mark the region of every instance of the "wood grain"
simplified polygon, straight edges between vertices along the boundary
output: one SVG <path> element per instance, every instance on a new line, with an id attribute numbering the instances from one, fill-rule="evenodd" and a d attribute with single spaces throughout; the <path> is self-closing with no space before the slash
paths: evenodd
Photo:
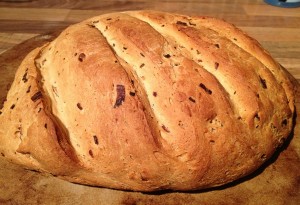
<path id="1" fill-rule="evenodd" d="M 3 100 L 14 77 L 14 73 L 25 54 L 35 47 L 53 38 L 52 33 L 60 31 L 69 25 L 90 17 L 108 12 L 141 9 L 152 9 L 194 15 L 207 15 L 222 18 L 238 26 L 255 38 L 300 82 L 300 8 L 290 9 L 283 9 L 267 5 L 261 0 L 151 0 L 116 0 L 106 1 L 92 0 L 88 1 L 82 0 L 42 0 L 4 1 L 0 0 L 0 105 Z M 163 192 L 147 194 L 138 192 L 127 192 L 102 188 L 85 186 L 70 183 L 48 175 L 43 175 L 29 170 L 25 170 L 18 166 L 5 161 L 0 157 L 0 204 L 121 204 L 125 205 L 142 204 L 254 204 L 276 204 L 280 205 L 287 204 L 299 204 L 300 198 L 300 125 L 299 121 L 300 95 L 297 90 L 297 113 L 296 126 L 293 134 L 282 149 L 260 169 L 248 177 L 223 187 L 191 193 Z"/>

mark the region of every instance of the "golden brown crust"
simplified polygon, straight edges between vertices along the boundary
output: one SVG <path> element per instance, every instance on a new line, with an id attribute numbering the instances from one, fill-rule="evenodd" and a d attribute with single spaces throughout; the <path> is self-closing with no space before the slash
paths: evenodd
<path id="1" fill-rule="evenodd" d="M 37 48 L 30 53 L 22 63 L 17 71 L 14 83 L 8 94 L 7 99 L 3 108 L 1 111 L 0 124 L 2 125 L 0 131 L 1 147 L 1 151 L 6 157 L 15 162 L 23 165 L 29 168 L 44 171 L 49 171 L 54 174 L 68 173 L 70 168 L 72 168 L 72 162 L 70 159 L 61 148 L 59 140 L 59 128 L 54 122 L 49 115 L 42 91 L 39 86 L 40 78 L 34 63 L 34 59 L 38 54 L 41 48 Z"/>
<path id="2" fill-rule="evenodd" d="M 122 189 L 149 191 L 162 189 L 189 190 L 217 186 L 235 180 L 252 172 L 268 159 L 291 131 L 294 99 L 290 81 L 279 65 L 262 49 L 258 43 L 230 24 L 213 18 L 191 17 L 152 11 L 136 11 L 102 15 L 69 27 L 54 41 L 30 53 L 20 66 L 0 116 L 0 151 L 8 158 L 29 168 L 49 172 L 73 182 Z"/>

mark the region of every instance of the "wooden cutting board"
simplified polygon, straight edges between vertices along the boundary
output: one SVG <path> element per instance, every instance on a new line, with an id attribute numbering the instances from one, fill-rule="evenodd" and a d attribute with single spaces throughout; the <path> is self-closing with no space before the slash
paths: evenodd
<path id="1" fill-rule="evenodd" d="M 101 204 L 114 204 L 133 205 L 140 204 L 157 205 L 162 204 L 166 205 L 171 204 L 251 204 L 255 205 L 262 204 L 282 205 L 285 204 L 300 204 L 300 122 L 300 90 L 298 85 L 297 90 L 296 106 L 298 115 L 294 131 L 281 149 L 265 164 L 261 168 L 251 175 L 225 186 L 202 191 L 188 192 L 166 192 L 146 193 L 122 191 L 74 184 L 48 175 L 23 169 L 19 166 L 10 163 L 0 156 L 0 204 Z M 0 108 L 14 77 L 15 72 L 21 61 L 30 50 L 53 39 L 56 34 L 41 35 L 24 42 L 20 44 L 8 51 L 0 55 Z M 294 80 L 297 85 L 299 84 Z"/>

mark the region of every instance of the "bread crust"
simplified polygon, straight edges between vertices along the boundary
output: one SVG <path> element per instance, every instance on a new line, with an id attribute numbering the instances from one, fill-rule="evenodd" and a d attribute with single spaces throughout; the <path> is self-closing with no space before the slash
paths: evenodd
<path id="1" fill-rule="evenodd" d="M 152 191 L 165 189 L 180 190 L 193 190 L 222 185 L 247 175 L 255 170 L 270 157 L 289 135 L 293 125 L 294 101 L 293 86 L 283 69 L 257 42 L 229 23 L 211 17 L 192 17 L 153 11 L 129 11 L 98 16 L 68 27 L 55 40 L 29 53 L 18 69 L 0 116 L 0 153 L 10 160 L 31 169 L 47 172 L 72 182 L 121 189 L 141 191 Z"/>

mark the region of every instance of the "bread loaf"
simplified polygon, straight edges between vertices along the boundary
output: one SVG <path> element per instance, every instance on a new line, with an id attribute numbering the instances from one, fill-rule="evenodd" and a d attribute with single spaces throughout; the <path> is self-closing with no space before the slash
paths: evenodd
<path id="1" fill-rule="evenodd" d="M 287 138 L 293 127 L 294 99 L 293 86 L 289 79 L 285 70 L 256 41 L 234 26 L 221 20 L 209 17 L 192 17 L 153 11 L 129 11 L 98 16 L 68 27 L 54 40 L 28 54 L 19 67 L 0 115 L 0 148 L 1 156 L 30 169 L 46 172 L 72 182 L 96 186 L 139 191 L 151 191 L 167 189 L 176 190 L 195 190 L 222 185 L 248 175 L 262 165 Z"/>

